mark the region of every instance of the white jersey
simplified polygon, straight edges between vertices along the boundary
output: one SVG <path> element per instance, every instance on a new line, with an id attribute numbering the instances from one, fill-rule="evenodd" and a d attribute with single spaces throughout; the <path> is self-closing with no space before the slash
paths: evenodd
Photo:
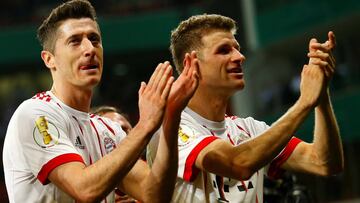
<path id="1" fill-rule="evenodd" d="M 248 180 L 244 181 L 240 181 L 199 170 L 195 165 L 196 159 L 201 150 L 216 139 L 222 139 L 227 141 L 236 146 L 247 140 L 252 139 L 260 134 L 270 127 L 263 122 L 257 121 L 250 117 L 245 119 L 236 117 L 225 117 L 224 121 L 220 122 L 213 122 L 202 117 L 190 109 L 187 108 L 182 112 L 178 138 L 179 156 L 179 162 L 178 175 L 173 197 L 172 202 L 188 203 L 219 202 L 244 202 L 259 203 L 263 202 L 263 183 L 264 175 L 275 177 L 281 174 L 282 170 L 280 166 L 290 155 L 300 140 L 296 138 L 292 138 L 286 148 L 273 160 L 271 164 L 259 170 Z M 158 139 L 159 134 L 156 134 L 149 144 L 147 153 L 148 163 L 151 164 L 156 154 Z"/>
<path id="2" fill-rule="evenodd" d="M 70 162 L 81 162 L 88 166 L 100 159 L 115 148 L 117 143 L 126 135 L 119 124 L 113 122 L 108 119 L 76 110 L 64 104 L 50 92 L 46 92 L 38 94 L 31 99 L 24 101 L 15 112 L 9 123 L 4 143 L 3 152 L 3 158 L 6 186 L 10 202 L 37 202 L 42 203 L 53 202 L 76 202 L 71 197 L 62 191 L 47 179 L 51 171 L 62 164 Z M 102 202 L 109 203 L 114 201 L 114 192 L 111 192 Z"/>

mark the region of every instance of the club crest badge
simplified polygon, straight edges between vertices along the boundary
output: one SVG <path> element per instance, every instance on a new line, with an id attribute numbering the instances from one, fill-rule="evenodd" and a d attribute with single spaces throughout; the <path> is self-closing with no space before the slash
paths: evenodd
<path id="1" fill-rule="evenodd" d="M 105 137 L 104 140 L 104 146 L 107 153 L 109 153 L 115 149 L 116 147 L 115 141 L 109 137 Z"/>
<path id="2" fill-rule="evenodd" d="M 60 137 L 60 135 L 59 131 L 55 125 L 47 120 L 45 116 L 40 116 L 35 122 L 35 126 L 33 132 L 33 137 L 36 144 L 43 148 L 47 148 L 53 146 L 57 144 Z"/>
<path id="3" fill-rule="evenodd" d="M 183 127 L 179 127 L 178 133 L 179 141 L 179 145 L 183 145 L 187 144 L 187 143 L 195 138 L 195 134 L 193 130 L 190 128 L 186 126 L 181 126 Z"/>

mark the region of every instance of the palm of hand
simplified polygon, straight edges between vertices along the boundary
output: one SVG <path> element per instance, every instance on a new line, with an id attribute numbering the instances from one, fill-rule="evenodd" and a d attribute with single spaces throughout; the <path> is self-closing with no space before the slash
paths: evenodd
<path id="1" fill-rule="evenodd" d="M 188 72 L 188 73 L 183 72 L 174 83 L 172 87 L 170 92 L 168 104 L 171 109 L 184 109 L 188 102 L 195 92 L 196 89 L 198 85 L 198 77 L 195 72 L 189 71 Z"/>

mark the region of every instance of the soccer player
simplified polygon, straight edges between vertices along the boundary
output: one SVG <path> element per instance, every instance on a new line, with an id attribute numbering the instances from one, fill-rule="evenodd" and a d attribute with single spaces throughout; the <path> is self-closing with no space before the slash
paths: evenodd
<path id="1" fill-rule="evenodd" d="M 175 81 L 172 76 L 172 70 L 169 62 L 159 63 L 147 84 L 142 82 L 139 91 L 139 121 L 127 136 L 118 124 L 89 113 L 93 89 L 100 81 L 103 68 L 103 51 L 101 34 L 94 8 L 87 0 L 72 0 L 60 5 L 51 11 L 38 30 L 38 37 L 43 47 L 41 57 L 51 74 L 53 81 L 51 90 L 38 94 L 22 103 L 17 109 L 10 120 L 3 148 L 3 159 L 6 185 L 10 202 L 107 202 L 114 202 L 114 191 L 116 187 L 142 202 L 168 202 L 172 195 L 176 176 L 178 155 L 176 136 L 180 119 L 180 114 L 197 87 L 197 70 L 192 66 L 185 67 L 184 73 Z M 161 124 L 162 126 L 158 154 L 152 169 L 138 159 L 151 137 Z"/>
<path id="2" fill-rule="evenodd" d="M 278 120 L 270 126 L 251 117 L 243 118 L 225 115 L 227 105 L 232 95 L 236 92 L 243 89 L 245 84 L 243 69 L 244 56 L 240 51 L 240 46 L 234 36 L 236 32 L 235 21 L 225 16 L 204 14 L 191 17 L 183 22 L 171 33 L 171 49 L 173 60 L 179 73 L 196 59 L 199 71 L 199 85 L 195 93 L 182 113 L 180 126 L 178 134 L 179 162 L 178 176 L 172 202 L 263 202 L 263 179 L 265 174 L 272 177 L 278 176 L 283 169 L 325 176 L 337 173 L 343 169 L 343 152 L 337 123 L 333 111 L 329 95 L 329 83 L 335 69 L 335 61 L 332 55 L 331 51 L 335 45 L 335 35 L 330 31 L 328 35 L 329 39 L 324 43 L 319 43 L 314 39 L 310 41 L 309 65 L 304 65 L 301 75 L 300 96 L 294 105 Z M 315 107 L 315 126 L 313 143 L 306 143 L 293 135 L 306 117 Z M 156 156 L 157 136 L 155 136 L 148 148 L 148 163 Z"/>

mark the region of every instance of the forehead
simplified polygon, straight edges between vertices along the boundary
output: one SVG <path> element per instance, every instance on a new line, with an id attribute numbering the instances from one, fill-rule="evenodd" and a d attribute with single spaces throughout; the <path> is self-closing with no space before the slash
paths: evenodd
<path id="1" fill-rule="evenodd" d="M 239 46 L 239 45 L 233 34 L 229 31 L 215 30 L 216 31 L 212 31 L 202 37 L 202 42 L 204 46 L 204 48 L 210 48 L 216 46 L 218 46 L 224 44 L 229 43 L 233 45 Z"/>
<path id="2" fill-rule="evenodd" d="M 78 19 L 68 19 L 62 22 L 58 29 L 59 38 L 66 38 L 73 35 L 85 33 L 96 33 L 100 35 L 100 33 L 98 25 L 95 21 L 89 18 L 82 18 Z"/>

